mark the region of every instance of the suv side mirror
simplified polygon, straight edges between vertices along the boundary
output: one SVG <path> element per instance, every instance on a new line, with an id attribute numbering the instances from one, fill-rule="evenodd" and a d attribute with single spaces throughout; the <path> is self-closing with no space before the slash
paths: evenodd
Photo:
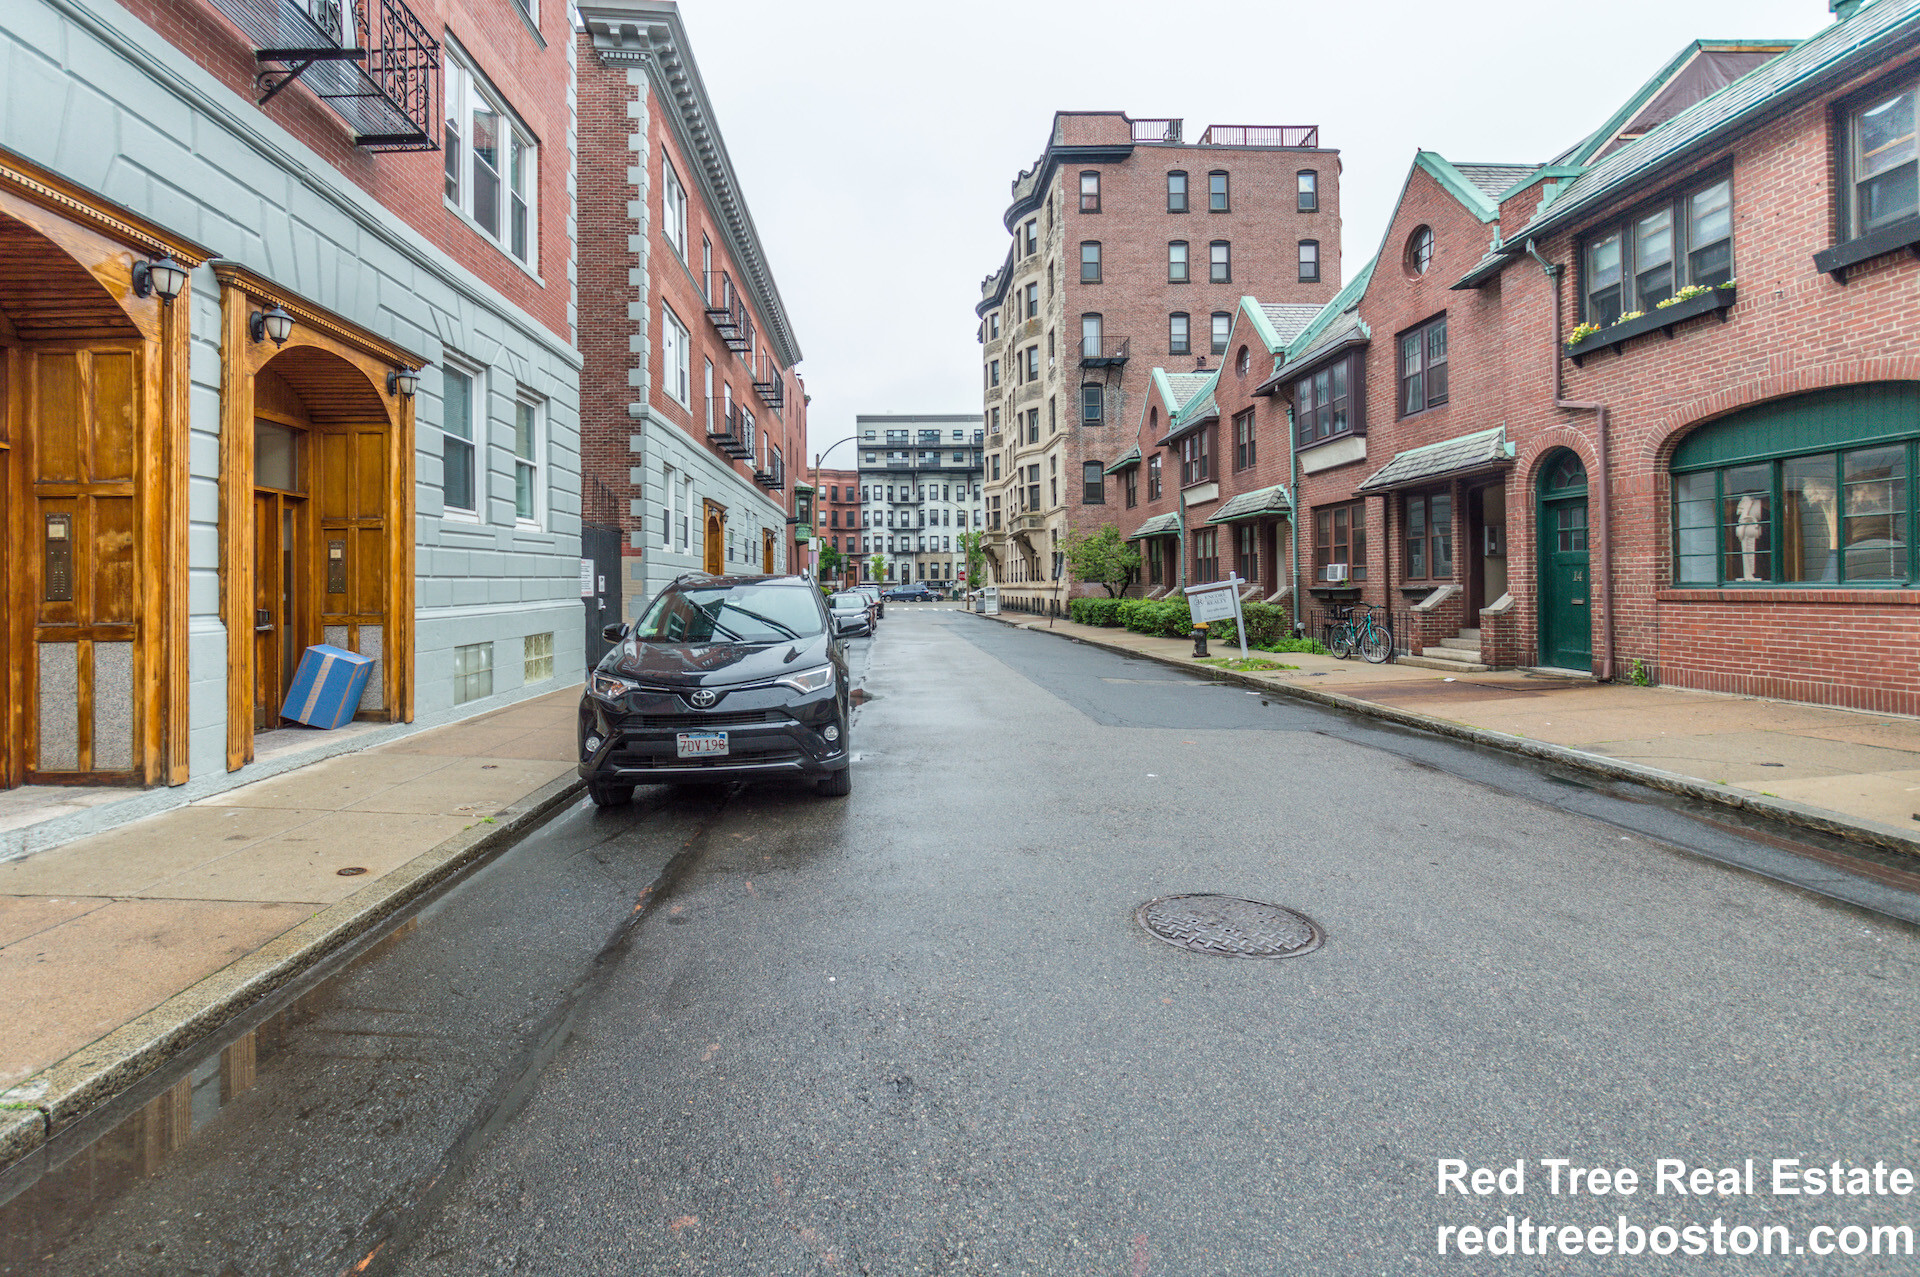
<path id="1" fill-rule="evenodd" d="M 603 639 L 611 643 L 618 643 L 623 640 L 626 632 L 626 625 L 619 623 L 614 623 L 603 627 L 602 633 Z"/>

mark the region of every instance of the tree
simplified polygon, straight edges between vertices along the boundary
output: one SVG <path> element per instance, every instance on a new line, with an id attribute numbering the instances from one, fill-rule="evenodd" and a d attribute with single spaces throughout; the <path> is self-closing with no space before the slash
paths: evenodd
<path id="1" fill-rule="evenodd" d="M 844 562 L 842 552 L 829 545 L 820 547 L 819 556 L 819 569 L 821 577 L 828 580 L 836 579 L 841 573 Z"/>
<path id="2" fill-rule="evenodd" d="M 983 548 L 983 532 L 962 532 L 957 539 L 959 547 L 965 555 L 966 584 L 969 588 L 977 588 L 984 583 L 985 554 Z"/>
<path id="3" fill-rule="evenodd" d="M 1105 524 L 1094 534 L 1070 534 L 1066 542 L 1065 552 L 1073 576 L 1079 580 L 1100 585 L 1107 589 L 1110 597 L 1119 598 L 1135 579 L 1141 565 L 1141 555 L 1125 541 L 1115 525 Z"/>
<path id="4" fill-rule="evenodd" d="M 876 583 L 885 579 L 886 561 L 884 555 L 876 553 L 868 561 L 871 579 Z"/>

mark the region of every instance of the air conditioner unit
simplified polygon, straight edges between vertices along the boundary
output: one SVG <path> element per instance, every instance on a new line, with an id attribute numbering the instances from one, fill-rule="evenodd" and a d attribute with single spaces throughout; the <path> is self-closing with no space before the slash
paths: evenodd
<path id="1" fill-rule="evenodd" d="M 1330 563 L 1325 567 L 1323 579 L 1329 582 L 1345 581 L 1349 575 L 1348 565 L 1344 563 Z"/>

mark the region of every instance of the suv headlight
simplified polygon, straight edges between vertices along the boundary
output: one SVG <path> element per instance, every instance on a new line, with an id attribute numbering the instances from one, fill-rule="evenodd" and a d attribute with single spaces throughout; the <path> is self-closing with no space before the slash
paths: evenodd
<path id="1" fill-rule="evenodd" d="M 832 687 L 835 677 L 833 665 L 825 665 L 816 668 L 787 675 L 776 680 L 776 684 L 790 687 L 802 693 L 813 693 Z"/>
<path id="2" fill-rule="evenodd" d="M 628 694 L 637 688 L 637 684 L 614 675 L 596 671 L 589 680 L 589 689 L 592 694 L 608 701 L 623 701 Z"/>

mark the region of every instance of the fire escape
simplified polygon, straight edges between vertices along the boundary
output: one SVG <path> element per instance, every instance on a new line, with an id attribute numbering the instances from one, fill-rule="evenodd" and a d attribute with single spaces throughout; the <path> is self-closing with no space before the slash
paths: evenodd
<path id="1" fill-rule="evenodd" d="M 253 42 L 261 106 L 298 79 L 352 127 L 356 145 L 377 152 L 438 150 L 441 49 L 415 14 L 400 0 L 211 0 Z"/>

